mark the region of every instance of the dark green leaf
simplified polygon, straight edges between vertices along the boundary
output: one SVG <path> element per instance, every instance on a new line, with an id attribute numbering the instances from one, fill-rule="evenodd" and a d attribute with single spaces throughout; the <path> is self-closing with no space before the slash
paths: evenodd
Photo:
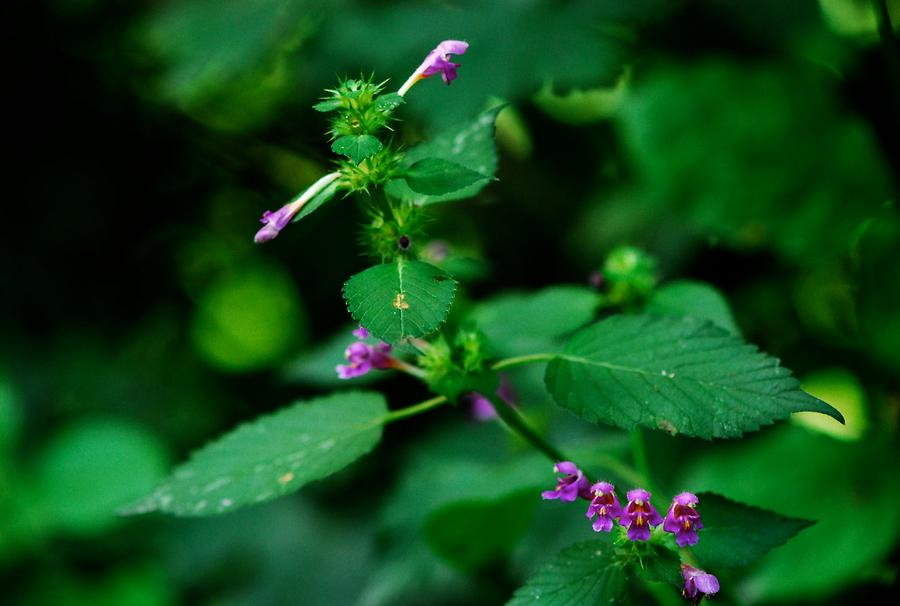
<path id="1" fill-rule="evenodd" d="M 292 220 L 292 222 L 298 221 L 313 213 L 324 204 L 332 199 L 339 189 L 338 181 L 333 181 L 314 196 L 304 206 L 301 210 Z"/>
<path id="2" fill-rule="evenodd" d="M 504 498 L 455 503 L 439 509 L 427 518 L 423 533 L 430 546 L 445 560 L 464 570 L 472 570 L 494 563 L 507 555 L 515 543 L 528 529 L 532 521 L 535 509 L 539 503 L 533 490 L 527 489 L 523 492 L 508 495 Z"/>
<path id="3" fill-rule="evenodd" d="M 600 295 L 587 287 L 573 286 L 554 286 L 536 292 L 524 294 L 503 294 L 477 305 L 468 317 L 488 338 L 494 351 L 500 356 L 508 356 L 559 350 L 561 338 L 592 321 L 601 301 Z"/>
<path id="4" fill-rule="evenodd" d="M 418 193 L 437 196 L 454 192 L 487 178 L 486 176 L 456 163 L 438 158 L 426 158 L 415 163 L 404 172 L 404 177 L 411 190 Z"/>
<path id="5" fill-rule="evenodd" d="M 396 180 L 389 183 L 387 187 L 388 194 L 421 205 L 470 198 L 480 192 L 497 171 L 497 156 L 494 139 L 495 120 L 504 106 L 499 106 L 484 113 L 474 120 L 447 131 L 427 142 L 412 148 L 405 155 L 404 166 L 408 168 L 420 161 L 428 158 L 445 160 L 460 165 L 480 175 L 479 179 L 455 191 L 439 195 L 428 195 L 416 192 L 402 180 Z"/>
<path id="6" fill-rule="evenodd" d="M 624 565 L 616 559 L 613 549 L 607 541 L 594 540 L 576 544 L 563 550 L 529 579 L 515 594 L 506 606 L 570 606 L 611 604 L 621 597 L 626 588 L 626 573 Z"/>
<path id="7" fill-rule="evenodd" d="M 713 493 L 700 493 L 698 509 L 704 528 L 699 532 L 700 541 L 691 549 L 703 564 L 711 569 L 732 568 L 750 565 L 776 547 L 782 545 L 802 530 L 813 524 L 812 521 L 784 516 L 771 511 L 739 503 Z"/>
<path id="8" fill-rule="evenodd" d="M 394 345 L 406 338 L 424 336 L 437 329 L 446 318 L 456 291 L 456 283 L 449 274 L 426 263 L 406 260 L 401 257 L 395 262 L 372 267 L 350 278 L 344 286 L 343 293 L 351 316 L 366 328 L 372 335 Z"/>
<path id="9" fill-rule="evenodd" d="M 387 410 L 384 398 L 376 393 L 355 391 L 340 393 L 301 402 L 241 426 L 197 451 L 151 494 L 123 511 L 126 515 L 158 511 L 181 516 L 202 516 L 228 512 L 247 505 L 264 502 L 295 491 L 309 482 L 326 477 L 342 469 L 374 448 L 381 438 L 382 426 Z"/>
<path id="10" fill-rule="evenodd" d="M 545 381 L 556 402 L 590 421 L 607 423 L 629 429 L 639 425 L 694 437 L 711 438 L 736 437 L 799 411 L 821 412 L 843 421 L 838 411 L 801 390 L 798 383 L 777 359 L 765 355 L 749 344 L 704 320 L 661 316 L 615 316 L 578 331 L 567 343 L 561 355 L 548 365 Z"/>
<path id="11" fill-rule="evenodd" d="M 741 335 L 740 331 L 736 324 L 727 300 L 718 290 L 705 283 L 685 280 L 668 283 L 654 291 L 647 303 L 646 311 L 662 315 L 689 316 L 706 319 L 734 335 Z"/>
<path id="12" fill-rule="evenodd" d="M 357 164 L 377 153 L 383 149 L 383 144 L 379 139 L 371 135 L 363 134 L 365 135 L 348 135 L 340 137 L 333 142 L 331 146 L 332 151 L 336 153 L 348 156 L 355 164 Z"/>
<path id="13" fill-rule="evenodd" d="M 375 106 L 379 111 L 388 112 L 392 111 L 405 102 L 403 97 L 396 93 L 389 93 L 378 97 L 375 101 Z"/>

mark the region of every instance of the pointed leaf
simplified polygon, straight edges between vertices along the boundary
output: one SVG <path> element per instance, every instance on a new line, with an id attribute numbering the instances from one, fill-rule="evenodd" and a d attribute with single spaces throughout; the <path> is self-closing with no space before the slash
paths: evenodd
<path id="1" fill-rule="evenodd" d="M 406 170 L 404 177 L 407 183 L 412 190 L 419 193 L 429 195 L 440 195 L 454 192 L 488 178 L 484 175 L 456 163 L 438 158 L 426 158 L 415 163 Z"/>
<path id="2" fill-rule="evenodd" d="M 350 278 L 344 286 L 343 292 L 350 314 L 374 336 L 394 345 L 404 339 L 424 336 L 437 329 L 446 318 L 456 291 L 456 283 L 449 274 L 427 263 L 406 260 L 401 257 L 395 262 L 372 267 Z"/>
<path id="3" fill-rule="evenodd" d="M 630 429 L 638 425 L 706 439 L 736 437 L 799 411 L 811 411 L 826 414 L 844 422 L 838 410 L 800 390 L 798 381 L 779 362 L 706 320 L 660 316 L 614 316 L 579 331 L 568 341 L 561 354 L 548 365 L 544 381 L 556 402 L 592 422 L 602 422 Z"/>
<path id="4" fill-rule="evenodd" d="M 428 195 L 414 192 L 407 183 L 401 179 L 390 182 L 385 190 L 392 196 L 420 205 L 471 198 L 480 192 L 495 174 L 497 169 L 497 154 L 494 139 L 495 123 L 497 116 L 504 106 L 499 106 L 483 113 L 475 119 L 460 126 L 447 130 L 428 142 L 412 148 L 407 152 L 404 161 L 404 166 L 408 168 L 417 162 L 426 158 L 436 158 L 459 164 L 485 177 L 455 191 L 439 195 Z"/>
<path id="5" fill-rule="evenodd" d="M 247 505 L 264 502 L 295 491 L 309 482 L 329 476 L 370 451 L 380 440 L 387 408 L 383 397 L 378 393 L 356 391 L 340 393 L 301 402 L 241 426 L 197 451 L 150 495 L 124 510 L 124 514 L 138 514 L 156 511 L 182 516 L 202 516 L 228 512 Z"/>
<path id="6" fill-rule="evenodd" d="M 714 569 L 743 567 L 754 563 L 771 550 L 783 544 L 814 523 L 808 520 L 784 516 L 771 511 L 743 504 L 712 493 L 700 493 L 698 507 L 704 527 L 699 533 L 700 541 L 691 549 L 704 565 Z"/>
<path id="7" fill-rule="evenodd" d="M 347 156 L 356 164 L 357 164 L 379 152 L 383 149 L 383 144 L 379 139 L 371 135 L 348 135 L 337 138 L 332 144 L 331 148 L 333 152 Z"/>
<path id="8" fill-rule="evenodd" d="M 563 550 L 528 580 L 525 585 L 517 590 L 506 606 L 569 606 L 595 604 L 613 604 L 624 593 L 626 586 L 626 571 L 624 565 L 616 559 L 612 546 L 607 541 L 595 540 L 575 544 Z"/>
<path id="9" fill-rule="evenodd" d="M 328 112 L 333 111 L 342 107 L 343 106 L 343 102 L 341 98 L 330 98 L 322 101 L 314 105 L 313 104 L 313 109 L 320 112 Z"/>

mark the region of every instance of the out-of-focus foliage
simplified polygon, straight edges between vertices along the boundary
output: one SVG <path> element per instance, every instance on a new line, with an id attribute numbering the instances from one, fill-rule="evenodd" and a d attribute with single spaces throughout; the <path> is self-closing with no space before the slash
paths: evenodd
<path id="1" fill-rule="evenodd" d="M 3 221 L 0 338 L 0 579 L 11 604 L 500 604 L 560 550 L 595 537 L 581 513 L 538 498 L 552 480 L 550 464 L 494 424 L 475 424 L 461 406 L 386 427 L 378 452 L 293 496 L 208 520 L 122 519 L 115 512 L 154 485 L 173 460 L 241 423 L 300 399 L 312 399 L 340 385 L 333 371 L 353 337 L 340 285 L 367 266 L 358 256 L 359 199 L 338 195 L 262 249 L 251 243 L 262 210 L 276 209 L 330 169 L 324 115 L 311 109 L 340 75 L 374 74 L 394 90 L 440 39 L 461 38 L 471 43 L 452 87 L 432 77 L 410 91 L 393 137 L 408 149 L 505 102 L 496 122 L 498 180 L 472 186 L 478 197 L 434 206 L 422 259 L 459 279 L 449 325 L 481 324 L 497 354 L 516 355 L 552 348 L 603 311 L 604 297 L 588 281 L 617 246 L 639 247 L 657 262 L 625 299 L 647 314 L 701 317 L 760 346 L 795 370 L 806 390 L 843 413 L 847 426 L 820 415 L 814 428 L 803 415 L 738 443 L 658 437 L 648 442 L 649 465 L 662 491 L 709 490 L 812 525 L 745 571 L 723 572 L 720 604 L 884 602 L 896 580 L 900 518 L 897 433 L 900 416 L 900 266 L 898 74 L 878 33 L 870 0 L 527 1 L 181 0 L 136 3 L 101 0 L 20 3 L 7 11 L 12 118 L 8 220 Z M 521 409 L 541 431 L 592 465 L 592 474 L 626 485 L 609 461 L 627 450 L 626 433 L 587 422 L 549 403 L 539 365 L 508 370 Z M 425 396 L 410 380 L 374 374 L 392 409 Z M 546 341 L 526 344 L 510 323 L 527 320 L 546 329 Z M 885 0 L 898 31 L 898 1 Z"/>

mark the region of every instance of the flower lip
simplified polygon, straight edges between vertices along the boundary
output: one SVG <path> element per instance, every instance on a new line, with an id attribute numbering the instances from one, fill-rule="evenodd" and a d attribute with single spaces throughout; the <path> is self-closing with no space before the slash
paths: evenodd
<path id="1" fill-rule="evenodd" d="M 420 65 L 396 93 L 401 97 L 417 82 L 422 79 L 427 78 L 437 73 L 441 73 L 444 82 L 449 85 L 457 76 L 456 70 L 461 65 L 450 61 L 451 55 L 460 55 L 465 53 L 469 46 L 467 42 L 456 40 L 443 40 L 426 57 Z"/>
<path id="2" fill-rule="evenodd" d="M 573 462 L 567 461 L 560 461 L 554 467 L 554 472 L 564 474 L 558 477 L 556 487 L 552 490 L 542 492 L 542 498 L 547 499 L 558 499 L 565 502 L 572 502 L 579 498 L 591 499 L 590 484 L 584 474 Z"/>

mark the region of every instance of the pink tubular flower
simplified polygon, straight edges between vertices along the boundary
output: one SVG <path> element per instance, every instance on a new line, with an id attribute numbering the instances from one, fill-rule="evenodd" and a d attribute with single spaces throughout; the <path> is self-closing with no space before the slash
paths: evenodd
<path id="1" fill-rule="evenodd" d="M 565 502 L 573 502 L 579 497 L 587 499 L 591 499 L 590 488 L 590 484 L 582 471 L 573 463 L 569 461 L 558 462 L 554 467 L 554 472 L 564 474 L 557 479 L 557 487 L 553 490 L 542 492 L 542 498 L 547 499 L 558 499 Z"/>
<path id="2" fill-rule="evenodd" d="M 348 347 L 344 354 L 349 363 L 345 365 L 337 365 L 336 369 L 339 379 L 348 379 L 364 375 L 373 369 L 387 369 L 394 366 L 394 358 L 390 355 L 391 346 L 383 342 L 373 346 L 365 343 L 364 339 L 368 338 L 368 331 L 360 325 L 353 333 L 359 340 Z"/>
<path id="3" fill-rule="evenodd" d="M 587 519 L 592 519 L 596 514 L 597 518 L 593 523 L 593 529 L 597 532 L 610 532 L 613 527 L 615 518 L 619 517 L 622 513 L 622 509 L 615 493 L 615 487 L 611 484 L 607 482 L 598 482 L 593 485 L 590 490 L 593 497 L 586 514 Z"/>
<path id="4" fill-rule="evenodd" d="M 437 47 L 428 54 L 423 62 L 413 73 L 398 91 L 397 95 L 402 96 L 417 82 L 440 72 L 444 81 L 448 86 L 457 76 L 456 70 L 460 65 L 450 61 L 450 56 L 464 54 L 469 46 L 467 42 L 455 40 L 444 40 Z"/>
<path id="5" fill-rule="evenodd" d="M 675 497 L 670 508 L 667 513 L 663 526 L 664 530 L 675 534 L 677 544 L 681 547 L 697 544 L 698 540 L 697 530 L 703 529 L 699 514 L 695 509 L 699 501 L 697 496 L 688 492 L 683 492 Z"/>
<path id="6" fill-rule="evenodd" d="M 627 492 L 628 503 L 620 517 L 620 524 L 628 528 L 627 537 L 632 541 L 649 541 L 651 527 L 657 526 L 663 522 L 663 518 L 657 511 L 650 502 L 651 493 L 643 489 L 638 488 Z"/>
<path id="7" fill-rule="evenodd" d="M 682 574 L 685 582 L 683 594 L 686 598 L 690 598 L 696 605 L 704 596 L 716 594 L 720 589 L 719 581 L 715 576 L 704 571 L 685 564 L 681 564 Z"/>
<path id="8" fill-rule="evenodd" d="M 265 211 L 259 221 L 265 225 L 255 234 L 254 242 L 258 244 L 270 241 L 277 237 L 281 230 L 289 224 L 294 217 L 304 206 L 308 202 L 326 187 L 339 177 L 339 173 L 335 172 L 324 176 L 314 183 L 297 198 L 276 211 Z"/>

